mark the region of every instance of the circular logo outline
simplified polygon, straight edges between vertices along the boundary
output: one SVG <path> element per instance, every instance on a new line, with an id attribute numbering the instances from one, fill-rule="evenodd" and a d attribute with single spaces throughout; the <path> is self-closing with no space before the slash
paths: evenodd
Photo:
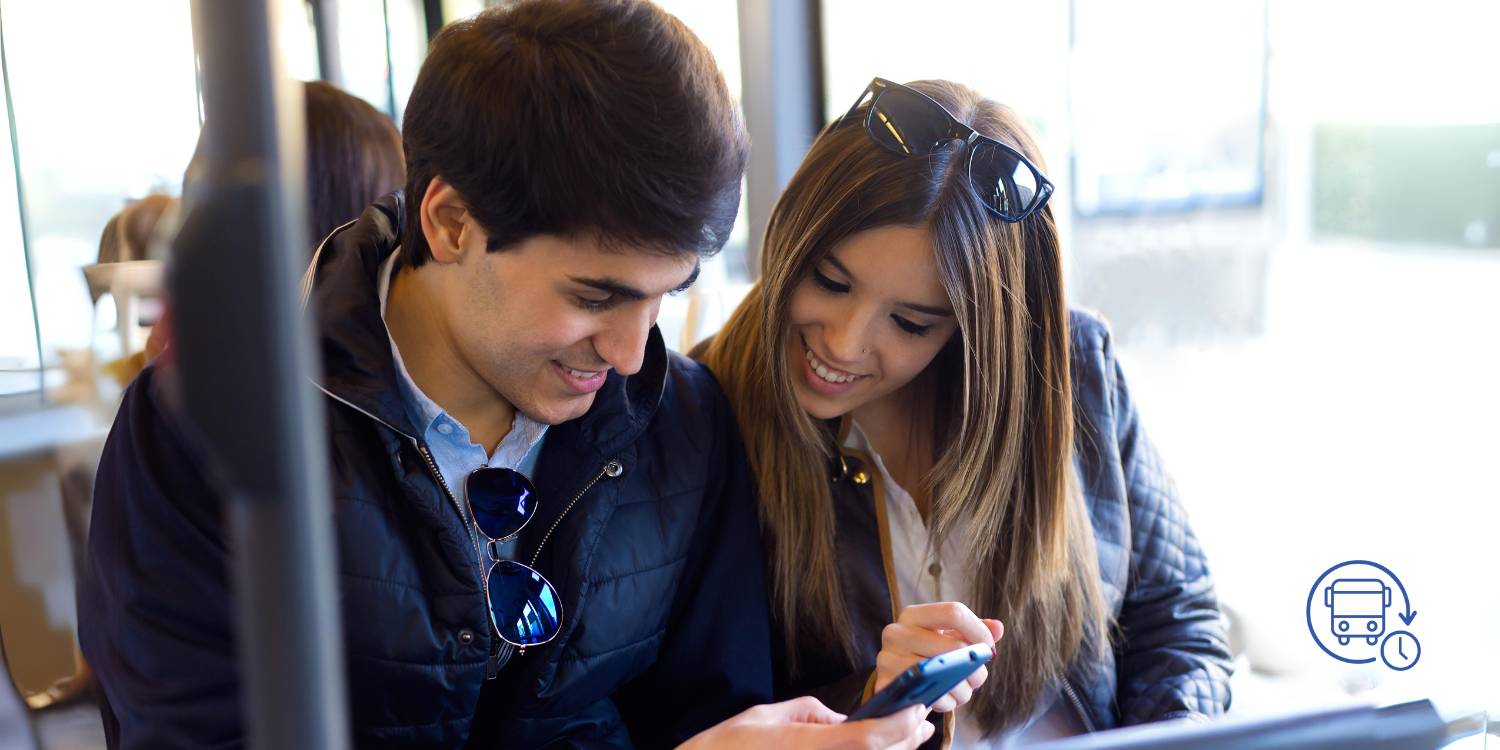
<path id="1" fill-rule="evenodd" d="M 1306 623 L 1310 634 L 1319 648 L 1332 657 L 1345 663 L 1356 664 L 1374 663 L 1377 659 L 1373 656 L 1365 659 L 1351 659 L 1332 652 L 1318 637 L 1317 632 L 1312 623 L 1312 608 L 1314 599 L 1320 584 L 1331 574 L 1338 569 L 1348 565 L 1363 564 L 1377 568 L 1391 578 L 1401 592 L 1405 607 L 1403 611 L 1410 611 L 1410 601 L 1404 586 L 1399 579 L 1391 570 L 1376 562 L 1365 560 L 1351 560 L 1334 565 L 1326 570 L 1316 579 L 1309 592 L 1305 612 Z"/>

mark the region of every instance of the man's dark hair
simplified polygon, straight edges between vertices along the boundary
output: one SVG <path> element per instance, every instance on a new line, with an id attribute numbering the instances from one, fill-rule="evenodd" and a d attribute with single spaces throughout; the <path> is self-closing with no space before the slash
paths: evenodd
<path id="1" fill-rule="evenodd" d="M 597 232 L 607 245 L 634 245 L 670 253 L 714 254 L 724 245 L 738 210 L 740 186 L 749 146 L 738 110 L 708 49 L 681 22 L 653 4 L 636 0 L 521 0 L 449 25 L 435 37 L 407 104 L 402 133 L 407 167 L 403 263 L 416 268 L 431 257 L 418 212 L 431 179 L 438 175 L 454 187 L 489 236 L 489 250 L 501 250 L 537 235 Z"/>

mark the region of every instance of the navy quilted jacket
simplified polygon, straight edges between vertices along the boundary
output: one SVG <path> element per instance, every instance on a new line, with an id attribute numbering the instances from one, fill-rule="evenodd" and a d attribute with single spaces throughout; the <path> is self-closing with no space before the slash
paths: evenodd
<path id="1" fill-rule="evenodd" d="M 771 695 L 771 650 L 760 538 L 748 472 L 730 407 L 705 368 L 666 351 L 659 333 L 652 332 L 641 372 L 626 378 L 612 372 L 586 416 L 550 428 L 535 473 L 539 515 L 520 534 L 518 558 L 529 562 L 545 539 L 536 567 L 559 589 L 563 628 L 555 641 L 514 656 L 494 637 L 486 609 L 480 562 L 458 501 L 440 485 L 402 405 L 376 293 L 376 271 L 399 239 L 400 203 L 387 196 L 324 244 L 315 262 L 314 301 L 321 335 L 343 634 L 352 733 L 357 747 L 667 747 Z M 244 747 L 222 502 L 201 474 L 199 458 L 162 401 L 155 367 L 147 369 L 126 393 L 98 471 L 88 573 L 80 585 L 80 639 L 102 687 L 110 746 L 130 748 Z"/>
<path id="2" fill-rule="evenodd" d="M 1077 461 L 1096 540 L 1103 591 L 1117 624 L 1115 643 L 1099 663 L 1074 663 L 1060 688 L 1062 697 L 1089 731 L 1175 718 L 1215 716 L 1228 709 L 1231 661 L 1226 628 L 1203 553 L 1156 451 L 1144 434 L 1114 353 L 1106 324 L 1085 312 L 1071 313 L 1071 371 L 1074 385 Z M 812 651 L 799 655 L 805 668 L 795 681 L 782 675 L 778 692 L 785 694 L 815 693 L 836 710 L 849 711 L 861 701 L 880 648 L 881 629 L 892 620 L 892 600 L 879 539 L 883 531 L 873 483 L 861 457 L 846 451 L 835 491 L 846 603 L 857 635 L 858 668 L 852 671 L 833 655 Z M 941 743 L 941 731 L 930 744 Z"/>

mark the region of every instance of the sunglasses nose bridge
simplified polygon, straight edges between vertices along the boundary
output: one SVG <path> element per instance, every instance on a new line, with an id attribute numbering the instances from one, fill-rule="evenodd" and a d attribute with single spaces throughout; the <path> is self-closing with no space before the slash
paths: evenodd
<path id="1" fill-rule="evenodd" d="M 486 550 L 490 563 L 497 563 L 505 559 L 500 549 L 501 540 L 491 538 L 486 540 Z"/>

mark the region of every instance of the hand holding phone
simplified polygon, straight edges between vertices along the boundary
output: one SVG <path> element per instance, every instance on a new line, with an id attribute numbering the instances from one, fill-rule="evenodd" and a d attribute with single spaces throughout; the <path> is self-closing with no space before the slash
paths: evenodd
<path id="1" fill-rule="evenodd" d="M 970 645 L 995 645 L 1003 637 L 1004 629 L 1000 621 L 980 618 L 961 602 L 940 602 L 906 606 L 901 610 L 895 622 L 887 626 L 881 633 L 881 648 L 876 660 L 875 690 L 881 690 L 909 668 L 927 658 Z M 988 671 L 982 668 L 975 671 L 932 705 L 932 711 L 947 712 L 968 702 L 972 695 L 987 679 Z"/>
<path id="2" fill-rule="evenodd" d="M 907 670 L 873 696 L 849 716 L 849 721 L 882 717 L 916 705 L 931 706 L 974 672 L 993 659 L 995 652 L 990 645 L 980 644 L 961 648 L 923 660 Z"/>

